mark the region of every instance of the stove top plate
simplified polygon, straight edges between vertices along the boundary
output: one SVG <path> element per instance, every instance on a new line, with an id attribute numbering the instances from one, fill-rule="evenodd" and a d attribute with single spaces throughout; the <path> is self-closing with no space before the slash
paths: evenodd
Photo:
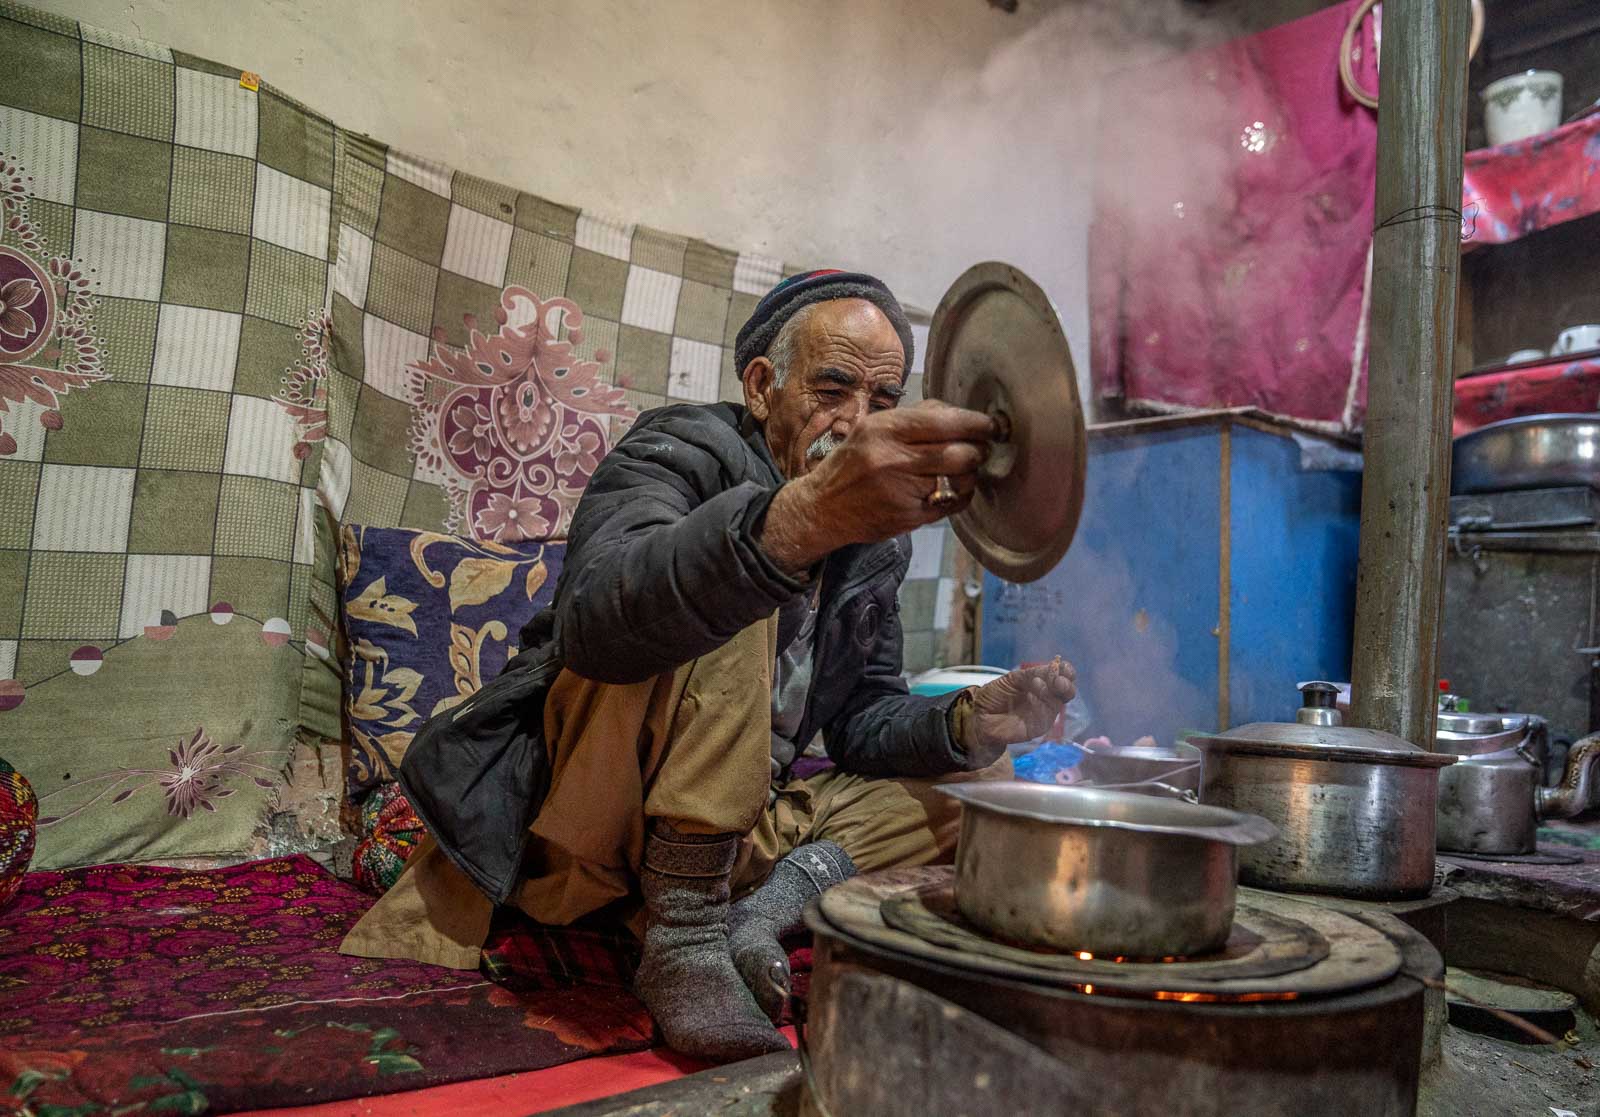
<path id="1" fill-rule="evenodd" d="M 1381 983 L 1400 972 L 1401 950 L 1388 936 L 1356 917 L 1273 893 L 1240 889 L 1234 933 L 1224 951 L 1209 957 L 1168 961 L 1118 961 L 1034 950 L 989 939 L 964 921 L 954 906 L 953 869 L 947 866 L 883 872 L 857 877 L 822 894 L 819 913 L 838 930 L 900 954 L 984 974 L 1090 993 L 1167 1000 L 1288 1000 L 1347 992 Z"/>

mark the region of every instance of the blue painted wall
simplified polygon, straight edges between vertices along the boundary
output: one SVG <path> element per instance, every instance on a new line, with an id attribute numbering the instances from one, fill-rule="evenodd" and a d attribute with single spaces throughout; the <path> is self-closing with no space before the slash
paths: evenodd
<path id="1" fill-rule="evenodd" d="M 1135 436 L 1093 437 L 1089 444 L 1085 506 L 1075 541 L 1064 560 L 1046 577 L 1026 586 L 1010 586 L 986 575 L 983 621 L 984 662 L 1006 666 L 1061 654 L 1077 665 L 1081 690 L 1094 716 L 1094 729 L 1126 743 L 1147 732 L 1169 742 L 1179 729 L 1211 727 L 1216 718 L 1217 644 L 1212 632 L 1218 618 L 1219 452 L 1215 429 L 1190 427 Z"/>
<path id="2" fill-rule="evenodd" d="M 1085 510 L 1072 549 L 1054 571 L 1029 586 L 1012 586 L 986 574 L 982 642 L 984 662 L 1003 667 L 1063 654 L 1078 666 L 1080 688 L 1095 718 L 1093 729 L 1125 744 L 1146 733 L 1168 743 L 1183 729 L 1218 729 L 1221 422 L 1135 433 L 1095 434 L 1089 441 Z M 1300 679 L 1348 677 L 1359 498 L 1359 474 L 1301 471 L 1294 439 L 1233 425 L 1231 450 L 1230 723 L 1291 717 Z"/>
<path id="3" fill-rule="evenodd" d="M 1232 436 L 1230 709 L 1232 724 L 1290 720 L 1299 703 L 1295 684 L 1315 678 L 1343 681 L 1349 680 L 1359 524 L 1360 473 L 1300 470 L 1299 451 L 1294 440 L 1235 425 Z"/>

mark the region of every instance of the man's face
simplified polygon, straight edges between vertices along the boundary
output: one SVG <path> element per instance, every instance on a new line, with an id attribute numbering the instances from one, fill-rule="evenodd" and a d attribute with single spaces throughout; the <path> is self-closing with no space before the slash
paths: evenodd
<path id="1" fill-rule="evenodd" d="M 905 371 L 903 347 L 890 321 L 875 305 L 863 299 L 843 299 L 814 304 L 799 330 L 795 352 L 783 385 L 777 385 L 772 363 L 763 357 L 750 362 L 744 377 L 745 404 L 764 429 L 767 444 L 778 467 L 787 479 L 796 479 L 816 466 L 868 412 L 894 408 L 903 394 Z"/>

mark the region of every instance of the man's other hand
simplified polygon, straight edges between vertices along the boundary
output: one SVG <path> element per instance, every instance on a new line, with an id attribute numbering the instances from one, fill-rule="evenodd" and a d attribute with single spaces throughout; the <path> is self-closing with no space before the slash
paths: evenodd
<path id="1" fill-rule="evenodd" d="M 957 712 L 957 725 L 962 738 L 959 742 L 968 756 L 970 766 L 976 769 L 994 763 L 1006 746 L 1035 738 L 1049 731 L 1065 704 L 1076 695 L 1075 667 L 1058 656 L 1054 661 L 1012 671 L 969 692 L 961 701 L 968 708 Z"/>

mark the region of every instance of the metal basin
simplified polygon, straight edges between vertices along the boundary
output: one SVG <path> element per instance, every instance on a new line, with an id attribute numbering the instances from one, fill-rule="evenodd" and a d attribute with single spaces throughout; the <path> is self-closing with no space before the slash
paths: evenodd
<path id="1" fill-rule="evenodd" d="M 1600 486 L 1600 414 L 1546 414 L 1499 421 L 1462 436 L 1453 441 L 1451 493 L 1461 494 L 1570 485 Z"/>
<path id="2" fill-rule="evenodd" d="M 1233 926 L 1239 847 L 1272 839 L 1276 829 L 1262 818 L 1175 799 L 1081 787 L 1008 782 L 983 782 L 940 787 L 964 805 L 956 858 L 956 901 L 963 915 L 981 928 L 1004 939 L 1031 945 L 1115 957 L 1155 958 L 1207 954 L 1223 947 Z"/>
<path id="3" fill-rule="evenodd" d="M 1197 801 L 1201 784 L 1202 757 L 1199 748 L 1180 742 L 1172 749 L 1133 746 L 1087 751 L 1078 764 L 1084 783 L 1095 788 L 1187 797 Z"/>

